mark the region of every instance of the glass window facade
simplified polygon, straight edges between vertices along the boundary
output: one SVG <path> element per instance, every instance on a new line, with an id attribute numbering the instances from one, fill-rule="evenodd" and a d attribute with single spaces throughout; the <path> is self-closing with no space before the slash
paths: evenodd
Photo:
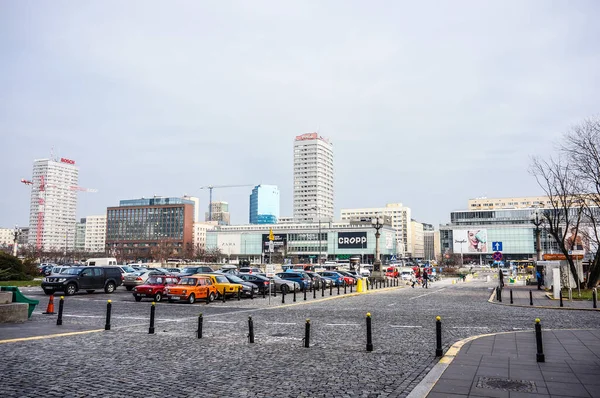
<path id="1" fill-rule="evenodd" d="M 253 190 L 250 196 L 249 217 L 249 224 L 276 224 L 280 214 L 280 196 L 278 187 L 273 185 L 258 185 Z"/>

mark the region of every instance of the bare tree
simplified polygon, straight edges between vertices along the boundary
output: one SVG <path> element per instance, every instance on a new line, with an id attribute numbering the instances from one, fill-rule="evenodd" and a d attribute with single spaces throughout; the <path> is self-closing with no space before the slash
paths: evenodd
<path id="1" fill-rule="evenodd" d="M 559 249 L 566 258 L 573 276 L 579 287 L 580 279 L 572 257 L 568 252 L 574 248 L 568 246 L 567 238 L 571 233 L 571 241 L 575 242 L 578 235 L 584 208 L 579 184 L 570 165 L 559 158 L 546 160 L 534 156 L 530 170 L 531 174 L 535 177 L 538 184 L 550 199 L 550 208 L 545 208 L 542 212 L 543 217 L 549 231 L 557 243 Z"/>
<path id="2" fill-rule="evenodd" d="M 589 247 L 592 251 L 593 259 L 587 278 L 587 288 L 593 288 L 600 278 L 600 233 L 599 229 L 600 219 L 600 118 L 596 117 L 584 120 L 581 124 L 575 126 L 568 132 L 564 136 L 561 148 L 562 152 L 567 156 L 577 179 L 581 184 L 584 191 L 590 193 L 585 196 L 585 223 L 591 226 L 584 233 L 590 243 Z"/>

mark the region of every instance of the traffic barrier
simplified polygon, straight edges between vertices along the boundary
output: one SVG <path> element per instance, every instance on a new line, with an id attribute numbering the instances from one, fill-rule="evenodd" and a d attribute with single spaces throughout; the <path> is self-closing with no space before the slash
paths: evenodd
<path id="1" fill-rule="evenodd" d="M 155 302 L 152 302 L 150 315 L 150 319 L 149 334 L 154 334 L 155 328 L 154 326 L 155 322 Z"/>
<path id="2" fill-rule="evenodd" d="M 533 297 L 531 289 L 529 292 L 530 304 L 530 306 L 533 306 Z"/>
<path id="3" fill-rule="evenodd" d="M 595 287 L 592 292 L 593 306 L 593 308 L 597 308 L 597 290 Z"/>
<path id="4" fill-rule="evenodd" d="M 240 287 L 238 287 L 237 290 L 237 300 L 240 301 L 241 299 L 241 292 L 242 288 Z"/>
<path id="5" fill-rule="evenodd" d="M 62 320 L 64 301 L 64 296 L 60 296 L 59 306 L 57 322 L 57 326 L 63 325 L 62 324 Z"/>
<path id="6" fill-rule="evenodd" d="M 54 309 L 54 304 L 53 295 L 49 295 L 49 300 L 46 312 L 43 312 L 43 314 L 55 314 Z"/>
<path id="7" fill-rule="evenodd" d="M 254 332 L 253 321 L 251 316 L 249 316 L 248 319 L 249 334 L 248 335 L 249 343 L 254 343 Z"/>
<path id="8" fill-rule="evenodd" d="M 513 304 L 513 292 L 511 288 L 510 291 L 510 304 Z"/>
<path id="9" fill-rule="evenodd" d="M 436 320 L 436 357 L 439 357 L 443 355 L 442 342 L 442 336 L 441 321 L 441 317 L 437 315 Z"/>
<path id="10" fill-rule="evenodd" d="M 366 351 L 371 352 L 369 351 L 373 351 L 372 334 L 372 325 L 371 314 L 367 312 L 366 317 L 366 330 L 367 336 Z"/>
<path id="11" fill-rule="evenodd" d="M 197 337 L 199 339 L 203 338 L 202 337 L 203 329 L 203 315 L 201 312 L 198 317 Z"/>
<path id="12" fill-rule="evenodd" d="M 307 319 L 305 325 L 305 336 L 303 340 L 304 340 L 304 346 L 305 348 L 309 348 L 310 346 L 310 319 Z"/>
<path id="13" fill-rule="evenodd" d="M 543 348 L 542 337 L 540 319 L 536 317 L 535 322 L 535 331 L 537 348 L 536 359 L 537 362 L 545 362 L 545 356 L 543 352 Z"/>
<path id="14" fill-rule="evenodd" d="M 107 302 L 106 317 L 105 330 L 110 330 L 111 328 L 111 316 L 112 304 L 111 300 L 108 300 Z"/>
<path id="15" fill-rule="evenodd" d="M 560 303 L 560 307 L 563 307 L 563 299 L 562 290 L 560 290 L 559 297 Z"/>

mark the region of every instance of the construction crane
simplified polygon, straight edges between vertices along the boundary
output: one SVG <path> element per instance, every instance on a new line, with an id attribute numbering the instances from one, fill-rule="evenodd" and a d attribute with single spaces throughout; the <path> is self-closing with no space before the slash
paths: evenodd
<path id="1" fill-rule="evenodd" d="M 209 189 L 209 220 L 207 221 L 212 221 L 212 192 L 214 188 L 231 188 L 244 187 L 255 186 L 252 184 L 244 184 L 240 185 L 219 185 L 215 186 L 211 185 L 200 187 L 200 189 Z"/>
<path id="2" fill-rule="evenodd" d="M 45 215 L 46 188 L 59 188 L 59 186 L 51 184 L 46 184 L 44 175 L 40 175 L 40 184 L 38 188 L 38 213 L 37 218 L 36 241 L 36 249 L 41 250 L 42 248 L 42 232 L 44 223 Z M 72 191 L 89 192 L 97 192 L 97 189 L 91 189 L 72 185 L 74 186 L 68 186 L 68 189 Z M 22 178 L 20 182 L 26 185 L 33 185 L 33 181 Z"/>

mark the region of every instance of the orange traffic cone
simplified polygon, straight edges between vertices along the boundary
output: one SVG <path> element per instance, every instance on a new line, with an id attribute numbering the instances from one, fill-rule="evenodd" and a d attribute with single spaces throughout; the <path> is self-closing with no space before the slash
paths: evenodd
<path id="1" fill-rule="evenodd" d="M 53 295 L 50 295 L 49 298 L 49 300 L 46 312 L 43 312 L 43 314 L 55 314 L 54 310 Z"/>

